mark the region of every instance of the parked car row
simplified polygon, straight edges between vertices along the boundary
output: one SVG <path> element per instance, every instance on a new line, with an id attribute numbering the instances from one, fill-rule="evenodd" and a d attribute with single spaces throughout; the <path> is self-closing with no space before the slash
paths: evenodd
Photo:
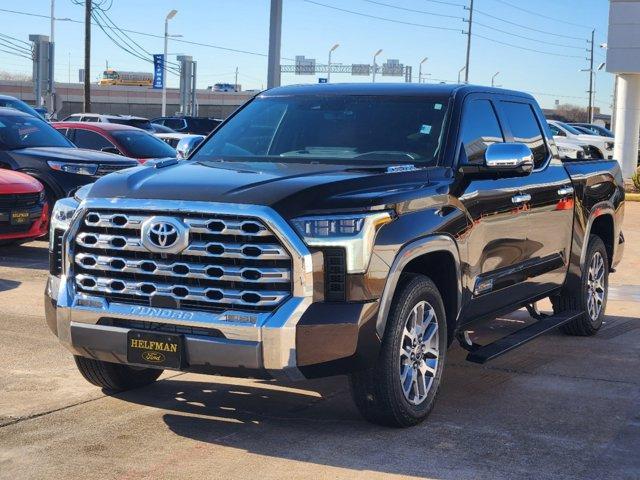
<path id="1" fill-rule="evenodd" d="M 582 125 L 581 130 L 567 123 L 555 120 L 548 120 L 548 124 L 551 131 L 556 142 L 568 149 L 572 148 L 578 151 L 582 150 L 585 156 L 576 158 L 601 159 L 612 159 L 613 155 L 614 141 L 612 137 L 592 133 L 597 130 L 595 125 L 583 124 L 594 128 L 588 128 Z"/>

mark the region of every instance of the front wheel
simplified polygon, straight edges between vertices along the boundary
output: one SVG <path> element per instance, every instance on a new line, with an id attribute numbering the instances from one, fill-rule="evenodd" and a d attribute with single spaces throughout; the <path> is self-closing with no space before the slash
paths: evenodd
<path id="1" fill-rule="evenodd" d="M 423 275 L 410 275 L 402 278 L 390 309 L 380 354 L 375 365 L 370 369 L 354 373 L 350 377 L 352 395 L 359 410 L 365 419 L 374 423 L 390 426 L 401 427 L 413 426 L 423 421 L 433 408 L 443 372 L 447 342 L 447 326 L 441 295 L 432 280 Z"/>
<path id="2" fill-rule="evenodd" d="M 116 392 L 129 390 L 153 383 L 164 371 L 160 369 L 144 368 L 112 363 L 78 356 L 74 356 L 77 368 L 84 378 L 89 382 L 110 392 Z"/>

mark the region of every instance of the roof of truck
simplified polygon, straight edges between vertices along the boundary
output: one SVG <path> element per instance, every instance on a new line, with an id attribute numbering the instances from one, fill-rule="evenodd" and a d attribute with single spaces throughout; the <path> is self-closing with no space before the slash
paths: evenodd
<path id="1" fill-rule="evenodd" d="M 531 98 L 529 94 L 517 91 L 476 85 L 458 84 L 428 84 L 406 83 L 333 83 L 329 84 L 307 84 L 284 86 L 270 89 L 261 93 L 259 97 L 267 97 L 283 95 L 326 94 L 361 95 L 389 95 L 430 96 L 448 97 L 458 92 L 465 94 L 480 92 L 521 96 Z"/>

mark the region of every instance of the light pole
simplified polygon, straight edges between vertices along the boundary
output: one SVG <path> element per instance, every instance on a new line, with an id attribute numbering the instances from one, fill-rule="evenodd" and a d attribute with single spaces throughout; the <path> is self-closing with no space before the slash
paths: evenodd
<path id="1" fill-rule="evenodd" d="M 499 71 L 497 72 L 492 76 L 491 81 L 491 86 L 494 87 L 495 85 L 495 79 L 499 74 L 500 73 Z"/>
<path id="2" fill-rule="evenodd" d="M 464 66 L 459 70 L 458 74 L 457 83 L 459 84 L 461 81 L 461 76 L 462 72 L 466 70 L 466 66 Z"/>
<path id="3" fill-rule="evenodd" d="M 332 52 L 336 50 L 339 46 L 339 43 L 336 43 L 330 50 L 328 56 L 328 60 L 327 79 L 327 83 L 331 82 L 330 81 L 331 69 L 331 62 Z"/>
<path id="4" fill-rule="evenodd" d="M 420 62 L 419 64 L 419 68 L 418 83 L 422 83 L 422 66 L 428 59 L 428 57 L 424 57 Z"/>
<path id="5" fill-rule="evenodd" d="M 167 64 L 167 60 L 168 38 L 168 22 L 177 14 L 177 10 L 173 9 L 167 15 L 165 19 L 164 40 L 163 70 L 162 100 L 161 116 L 166 116 L 166 98 Z"/>
<path id="6" fill-rule="evenodd" d="M 373 66 L 372 79 L 372 83 L 375 83 L 376 72 L 377 68 L 376 59 L 378 55 L 382 53 L 382 51 L 384 50 L 380 49 L 374 54 L 373 59 Z"/>

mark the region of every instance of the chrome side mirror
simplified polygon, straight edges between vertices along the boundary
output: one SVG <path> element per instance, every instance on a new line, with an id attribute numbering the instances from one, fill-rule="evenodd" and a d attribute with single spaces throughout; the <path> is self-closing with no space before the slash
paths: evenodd
<path id="1" fill-rule="evenodd" d="M 205 136 L 196 135 L 185 137 L 178 142 L 176 147 L 177 157 L 179 159 L 187 159 L 191 153 L 203 140 Z"/>
<path id="2" fill-rule="evenodd" d="M 524 175 L 531 173 L 534 167 L 533 154 L 530 148 L 526 144 L 512 142 L 514 143 L 495 143 L 489 146 L 485 153 L 485 168 L 489 171 L 498 173 L 500 172 Z"/>

